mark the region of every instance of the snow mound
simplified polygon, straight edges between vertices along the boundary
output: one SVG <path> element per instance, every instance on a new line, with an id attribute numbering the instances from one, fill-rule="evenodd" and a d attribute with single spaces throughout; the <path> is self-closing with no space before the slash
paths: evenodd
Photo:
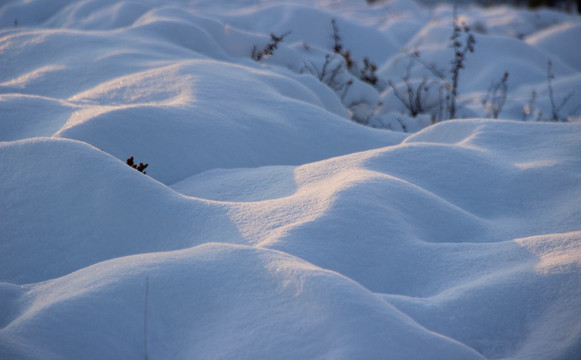
<path id="1" fill-rule="evenodd" d="M 379 297 L 338 274 L 321 269 L 286 254 L 251 247 L 221 244 L 205 244 L 188 250 L 135 256 L 108 261 L 51 281 L 32 286 L 12 296 L 11 301 L 20 313 L 0 330 L 5 334 L 9 332 L 13 346 L 0 350 L 4 358 L 22 358 L 68 359 L 139 358 L 146 353 L 149 358 L 187 359 L 192 357 L 257 359 L 279 354 L 279 358 L 376 358 L 386 356 L 404 356 L 409 359 L 422 359 L 427 351 L 437 354 L 434 359 L 482 359 L 477 353 L 456 342 L 426 330 Z M 71 337 L 84 327 L 83 342 L 71 342 Z"/>
<path id="2" fill-rule="evenodd" d="M 526 38 L 527 43 L 541 49 L 563 61 L 578 71 L 581 70 L 581 55 L 574 46 L 568 47 L 564 47 L 563 44 L 565 44 L 572 39 L 581 39 L 581 23 L 573 22 L 565 22 L 567 23 L 558 24 L 533 34 Z"/>
<path id="3" fill-rule="evenodd" d="M 503 357 L 526 358 L 540 349 L 551 359 L 574 352 L 581 336 L 578 328 L 580 236 L 579 179 L 580 124 L 542 124 L 469 120 L 442 123 L 414 135 L 401 144 L 303 165 L 208 171 L 173 186 L 187 197 L 136 171 L 98 149 L 79 142 L 55 139 L 34 139 L 3 144 L 0 148 L 2 179 L 2 235 L 3 313 L 3 353 L 16 357 L 74 358 L 84 349 L 114 341 L 109 353 L 94 352 L 96 357 L 135 356 L 143 351 L 143 308 L 144 280 L 150 277 L 151 355 L 188 358 L 194 350 L 227 357 L 244 349 L 243 357 L 267 357 L 282 346 L 289 357 L 380 357 L 383 353 L 422 358 L 428 350 L 444 358 L 479 358 L 451 338 L 490 358 Z M 265 280 L 275 267 L 252 257 L 283 259 L 291 276 Z M 79 348 L 64 345 L 89 323 L 96 334 L 78 340 Z M 119 322 L 118 332 L 134 334 L 128 347 L 126 337 L 100 329 Z M 194 295 L 202 294 L 217 307 L 200 304 Z M 312 289 L 292 296 L 276 289 Z M 295 331 L 272 332 L 288 322 Z M 243 330 L 256 320 L 259 325 L 248 334 Z M 252 346 L 269 334 L 265 347 Z M 166 289 L 154 296 L 154 283 Z M 63 332 L 36 332 L 57 327 Z M 226 333 L 230 340 L 227 347 L 221 342 Z M 446 337 L 433 338 L 433 331 Z"/>
<path id="4" fill-rule="evenodd" d="M 442 121 L 438 104 L 414 117 L 401 100 L 408 84 L 435 86 L 425 100 L 438 100 L 436 71 L 449 77 L 453 7 L 447 4 L 427 8 L 413 1 L 397 0 L 369 3 L 357 0 L 321 1 L 270 1 L 38 0 L 6 0 L 0 6 L 0 359 L 189 359 L 193 358 L 294 359 L 576 359 L 581 351 L 581 112 L 579 52 L 573 45 L 580 39 L 580 16 L 547 10 L 531 11 L 506 7 L 461 7 L 458 16 L 473 28 L 476 44 L 459 76 L 458 120 Z M 496 121 L 482 104 L 488 91 L 508 71 L 507 100 Z M 255 62 L 250 55 L 265 48 L 284 33 L 274 52 Z M 145 175 L 126 165 L 130 158 L 148 164 Z M 376 72 L 377 82 L 364 81 L 361 71 Z"/>
<path id="5" fill-rule="evenodd" d="M 218 226 L 225 231 L 220 236 L 227 235 L 227 221 L 224 211 L 204 201 L 184 198 L 151 178 L 143 175 L 98 149 L 76 141 L 40 138 L 0 144 L 1 198 L 0 213 L 3 220 L 0 225 L 3 240 L 0 244 L 1 252 L 6 255 L 0 265 L 2 280 L 19 284 L 42 281 L 61 276 L 101 261 L 132 254 L 171 250 L 189 247 L 201 242 L 197 237 L 205 223 L 211 228 Z M 235 236 L 229 236 L 229 242 L 235 242 Z M 31 248 L 37 249 L 29 254 Z"/>
<path id="6" fill-rule="evenodd" d="M 216 167 L 226 168 L 259 166 L 278 164 L 298 164 L 399 142 L 402 137 L 369 130 L 339 117 L 325 110 L 323 105 L 313 93 L 299 82 L 283 77 L 235 65 L 199 60 L 187 64 L 130 75 L 77 95 L 75 101 L 96 105 L 85 105 L 83 111 L 76 111 L 56 135 L 88 142 L 120 158 L 131 151 L 152 164 L 150 174 L 168 185 L 189 176 Z M 223 88 L 230 89 L 225 96 Z M 316 146 L 323 142 L 326 146 Z"/>

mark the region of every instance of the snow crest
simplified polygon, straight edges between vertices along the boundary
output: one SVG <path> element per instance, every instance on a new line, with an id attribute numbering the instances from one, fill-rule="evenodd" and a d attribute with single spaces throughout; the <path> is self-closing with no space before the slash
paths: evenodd
<path id="1" fill-rule="evenodd" d="M 334 91 L 307 70 L 333 48 L 331 20 L 336 19 L 344 44 L 355 60 L 371 59 L 381 77 L 400 79 L 407 65 L 405 51 L 415 49 L 437 66 L 447 63 L 451 5 L 424 7 L 412 1 L 320 1 L 316 6 L 307 1 L 217 1 L 89 0 L 27 1 L 7 0 L 0 7 L 0 359 L 574 359 L 581 353 L 581 122 L 534 122 L 550 112 L 549 90 L 558 99 L 570 98 L 559 110 L 574 121 L 581 101 L 579 55 L 572 46 L 561 48 L 558 43 L 573 44 L 580 36 L 580 17 L 548 10 L 532 11 L 502 7 L 462 9 L 464 19 L 476 25 L 477 54 L 467 61 L 460 118 L 431 125 L 431 115 L 406 115 L 391 90 L 355 79 L 346 90 Z M 486 119 L 481 103 L 492 78 L 509 70 L 512 94 L 499 120 Z M 252 48 L 292 29 L 275 53 L 259 62 L 251 59 Z M 130 157 L 148 164 L 144 175 L 124 163 Z M 552 89 L 546 89 L 548 58 L 555 76 Z M 535 108 L 528 121 L 520 121 L 526 102 Z M 368 115 L 368 125 L 407 131 L 411 134 L 356 124 Z M 536 89 L 537 103 L 530 103 L 531 91 Z"/>

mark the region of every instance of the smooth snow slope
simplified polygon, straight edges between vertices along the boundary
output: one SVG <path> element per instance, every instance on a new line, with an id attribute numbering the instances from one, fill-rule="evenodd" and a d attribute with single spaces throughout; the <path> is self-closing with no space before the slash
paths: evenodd
<path id="1" fill-rule="evenodd" d="M 571 44 L 579 40 L 579 17 L 545 10 L 536 13 L 504 7 L 460 9 L 463 17 L 478 28 L 476 53 L 468 59 L 461 86 L 463 116 L 476 118 L 443 122 L 426 128 L 431 116 L 412 118 L 402 113 L 391 89 L 366 85 L 354 77 L 349 92 L 333 91 L 304 68 L 318 64 L 333 47 L 331 18 L 340 26 L 343 42 L 359 62 L 366 56 L 378 64 L 381 79 L 400 79 L 406 68 L 405 49 L 421 47 L 423 57 L 440 65 L 449 62 L 447 43 L 452 8 L 446 4 L 428 10 L 412 1 L 385 1 L 371 7 L 363 1 L 228 1 L 83 0 L 29 1 L 7 0 L 0 5 L 0 359 L 580 359 L 581 350 L 581 123 L 535 122 L 552 111 L 546 86 L 547 59 L 553 62 L 553 91 L 559 102 L 574 90 L 560 112 L 574 121 L 581 104 L 579 54 Z M 488 120 L 480 102 L 491 81 L 509 69 L 511 94 L 499 121 Z M 280 34 L 292 30 L 275 54 L 258 63 L 249 58 L 253 46 L 267 43 L 270 33 Z M 413 135 L 361 126 L 348 118 L 368 117 L 369 125 L 417 131 Z M 124 164 L 129 156 L 149 164 L 146 176 Z M 539 95 L 526 122 L 519 121 L 533 89 Z"/>

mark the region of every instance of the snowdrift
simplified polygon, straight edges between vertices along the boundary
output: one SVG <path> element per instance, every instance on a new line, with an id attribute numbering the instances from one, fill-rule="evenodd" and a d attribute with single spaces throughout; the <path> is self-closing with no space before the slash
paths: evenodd
<path id="1" fill-rule="evenodd" d="M 362 1 L 295 2 L 147 1 L 93 0 L 25 1 L 8 0 L 0 8 L 0 359 L 544 359 L 577 359 L 581 351 L 581 129 L 576 108 L 581 105 L 579 55 L 571 45 L 581 38 L 579 16 L 544 10 L 537 12 L 504 7 L 460 9 L 464 19 L 478 29 L 476 54 L 468 56 L 461 82 L 461 119 L 432 124 L 429 114 L 411 118 L 388 86 L 372 86 L 351 73 L 342 74 L 350 87 L 333 90 L 312 73 L 333 47 L 332 18 L 339 27 L 343 43 L 359 63 L 365 57 L 377 64 L 380 79 L 400 81 L 408 65 L 408 49 L 420 49 L 423 58 L 439 67 L 448 65 L 452 6 L 426 8 L 412 1 L 385 1 L 371 6 Z M 491 82 L 508 70 L 511 91 L 499 120 L 487 119 L 481 101 Z M 251 59 L 251 50 L 292 29 L 273 55 L 258 62 Z M 558 111 L 571 122 L 542 122 L 551 112 L 550 91 L 563 105 Z M 124 163 L 130 156 L 149 165 L 144 175 Z M 550 58 L 555 79 L 547 88 L 547 63 Z"/>

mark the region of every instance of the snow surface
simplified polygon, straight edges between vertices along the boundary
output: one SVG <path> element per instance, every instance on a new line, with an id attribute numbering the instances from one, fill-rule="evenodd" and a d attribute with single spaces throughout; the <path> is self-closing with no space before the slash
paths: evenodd
<path id="1" fill-rule="evenodd" d="M 304 1 L 4 0 L 0 6 L 0 359 L 581 359 L 581 68 L 581 20 L 579 16 L 543 9 L 532 11 L 507 7 L 461 7 L 458 15 L 473 27 L 477 43 L 460 75 L 460 119 L 432 124 L 433 112 L 411 117 L 385 81 L 402 84 L 411 51 L 420 51 L 422 61 L 443 69 L 449 68 L 452 5 L 425 6 L 409 0 L 382 1 L 371 6 L 360 0 Z M 335 91 L 314 77 L 333 47 L 331 19 L 336 21 L 343 43 L 360 67 L 365 56 L 378 66 L 379 83 L 375 87 L 346 72 L 339 79 L 353 84 Z M 509 94 L 499 120 L 488 119 L 482 104 L 487 89 L 507 71 Z M 292 30 L 272 55 L 258 62 L 251 59 L 252 48 Z M 562 122 L 545 122 L 551 114 L 550 91 L 555 96 Z M 144 176 L 124 163 L 130 156 L 149 165 Z M 420 82 L 430 72 L 416 64 L 410 81 Z M 547 82 L 548 60 L 554 75 L 550 89 Z"/>

